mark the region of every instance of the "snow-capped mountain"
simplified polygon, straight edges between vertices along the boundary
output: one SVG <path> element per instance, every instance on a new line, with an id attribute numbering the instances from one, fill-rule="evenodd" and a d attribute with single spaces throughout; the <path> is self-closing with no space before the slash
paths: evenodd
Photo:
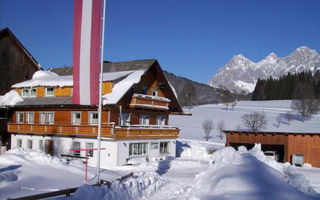
<path id="1" fill-rule="evenodd" d="M 232 57 L 232 58 L 226 65 L 219 69 L 218 74 L 217 72 L 207 84 L 213 87 L 218 87 L 230 90 L 230 91 L 238 93 L 244 92 L 248 93 L 253 91 L 258 78 L 265 79 L 271 76 L 274 78 L 278 78 L 283 75 L 285 75 L 289 72 L 292 73 L 309 70 L 314 72 L 320 68 L 320 55 L 314 50 L 310 49 L 305 46 L 303 46 L 296 49 L 296 50 L 286 57 L 279 58 L 275 53 L 271 53 L 261 61 L 256 63 L 251 61 L 242 55 L 240 54 Z"/>

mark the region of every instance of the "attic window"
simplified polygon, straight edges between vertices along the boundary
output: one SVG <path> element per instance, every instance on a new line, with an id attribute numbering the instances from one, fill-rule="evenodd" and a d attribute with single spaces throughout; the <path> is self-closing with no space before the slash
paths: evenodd
<path id="1" fill-rule="evenodd" d="M 30 97 L 36 97 L 36 88 L 31 88 L 30 91 Z"/>
<path id="2" fill-rule="evenodd" d="M 25 98 L 29 97 L 29 90 L 27 87 L 26 89 L 22 89 L 22 97 L 26 97 Z"/>
<path id="3" fill-rule="evenodd" d="M 54 88 L 52 87 L 47 87 L 46 90 L 46 96 L 54 96 Z"/>

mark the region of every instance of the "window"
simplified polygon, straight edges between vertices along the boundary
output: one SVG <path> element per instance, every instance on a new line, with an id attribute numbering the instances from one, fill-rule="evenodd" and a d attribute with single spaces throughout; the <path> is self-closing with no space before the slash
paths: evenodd
<path id="1" fill-rule="evenodd" d="M 17 139 L 17 147 L 22 147 L 22 139 Z"/>
<path id="2" fill-rule="evenodd" d="M 98 113 L 96 112 L 89 112 L 89 124 L 98 124 Z"/>
<path id="3" fill-rule="evenodd" d="M 39 140 L 39 150 L 43 151 L 44 147 L 43 149 L 44 146 L 43 145 L 43 140 Z"/>
<path id="4" fill-rule="evenodd" d="M 47 123 L 52 124 L 54 124 L 54 113 L 53 112 L 49 112 L 48 111 L 47 116 L 46 120 L 47 118 Z"/>
<path id="5" fill-rule="evenodd" d="M 80 149 L 80 142 L 73 142 L 72 149 Z M 80 151 L 73 151 L 73 155 L 76 156 L 80 156 Z"/>
<path id="6" fill-rule="evenodd" d="M 150 149 L 159 149 L 159 143 L 151 143 Z"/>
<path id="7" fill-rule="evenodd" d="M 142 86 L 142 94 L 143 94 L 147 95 L 148 89 L 146 86 Z"/>
<path id="8" fill-rule="evenodd" d="M 32 149 L 32 140 L 27 140 L 27 148 Z"/>
<path id="9" fill-rule="evenodd" d="M 50 124 L 54 124 L 54 112 L 40 112 L 40 123 L 43 124 L 47 124 L 45 123 Z"/>
<path id="10" fill-rule="evenodd" d="M 27 111 L 26 116 L 27 123 L 31 124 L 34 123 L 34 113 L 32 112 L 28 112 Z"/>
<path id="11" fill-rule="evenodd" d="M 36 97 L 36 88 L 31 88 L 30 93 L 30 97 Z"/>
<path id="12" fill-rule="evenodd" d="M 164 154 L 165 153 L 169 153 L 169 147 L 168 149 L 169 145 L 169 142 L 160 142 L 160 153 Z"/>
<path id="13" fill-rule="evenodd" d="M 86 148 L 89 149 L 93 149 L 93 143 L 86 143 Z M 88 153 L 88 155 L 89 157 L 93 157 L 93 150 L 89 150 Z"/>
<path id="14" fill-rule="evenodd" d="M 52 87 L 47 87 L 46 90 L 46 96 L 54 96 L 54 88 Z"/>
<path id="15" fill-rule="evenodd" d="M 17 123 L 24 123 L 24 113 L 22 112 L 17 112 Z"/>
<path id="16" fill-rule="evenodd" d="M 129 156 L 143 155 L 147 154 L 147 143 L 131 143 L 129 146 Z"/>
<path id="17" fill-rule="evenodd" d="M 29 97 L 29 89 L 22 89 L 22 97 L 26 97 L 25 98 Z"/>
<path id="18" fill-rule="evenodd" d="M 165 116 L 157 116 L 157 125 L 162 126 L 166 125 L 165 124 Z"/>
<path id="19" fill-rule="evenodd" d="M 130 113 L 122 113 L 122 118 L 120 118 L 120 126 L 130 126 L 131 122 L 130 124 Z"/>
<path id="20" fill-rule="evenodd" d="M 149 125 L 150 117 L 147 115 L 140 115 L 140 120 L 139 118 L 140 124 L 141 125 Z"/>
<path id="21" fill-rule="evenodd" d="M 81 112 L 72 112 L 72 124 L 81 124 Z"/>
<path id="22" fill-rule="evenodd" d="M 157 89 L 153 89 L 152 92 L 152 96 L 158 96 L 158 90 Z"/>

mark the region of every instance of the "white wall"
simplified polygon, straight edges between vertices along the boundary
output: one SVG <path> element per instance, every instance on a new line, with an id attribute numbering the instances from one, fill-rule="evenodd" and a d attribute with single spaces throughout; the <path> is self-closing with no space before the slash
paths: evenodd
<path id="1" fill-rule="evenodd" d="M 169 153 L 165 155 L 176 157 L 176 139 L 164 140 L 128 140 L 116 141 L 108 139 L 101 139 L 101 148 L 105 148 L 105 150 L 101 150 L 100 161 L 100 166 L 103 168 L 108 166 L 123 165 L 127 164 L 127 160 L 138 156 L 129 156 L 129 149 L 130 143 L 147 143 L 147 155 L 141 155 L 140 157 L 158 158 L 162 158 L 164 156 L 160 154 L 160 142 L 169 142 Z M 43 139 L 43 144 L 45 144 L 45 140 L 53 140 L 53 146 L 54 154 L 58 156 L 62 154 L 72 155 L 74 154 L 70 150 L 73 146 L 73 142 L 80 142 L 80 149 L 86 149 L 86 143 L 93 143 L 93 148 L 97 148 L 97 140 L 93 138 L 81 138 L 61 137 L 21 135 L 17 134 L 16 135 L 12 134 L 11 137 L 11 148 L 17 147 L 17 139 L 22 139 L 22 148 L 27 148 L 27 141 L 32 139 L 32 150 L 39 150 L 39 141 Z M 93 157 L 89 157 L 88 161 L 88 165 L 92 166 L 96 166 L 97 162 L 97 151 L 93 151 Z M 150 148 L 152 143 L 158 143 L 158 149 L 152 150 Z M 80 152 L 80 157 L 85 157 L 86 154 L 84 150 Z M 82 160 L 85 161 L 85 159 Z"/>

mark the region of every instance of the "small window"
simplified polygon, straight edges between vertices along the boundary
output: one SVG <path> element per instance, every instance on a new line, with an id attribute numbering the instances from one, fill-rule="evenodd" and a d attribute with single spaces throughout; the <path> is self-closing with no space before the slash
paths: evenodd
<path id="1" fill-rule="evenodd" d="M 29 89 L 22 89 L 22 97 L 27 98 L 29 97 Z"/>
<path id="2" fill-rule="evenodd" d="M 139 118 L 140 124 L 141 125 L 149 125 L 150 117 L 147 115 L 140 115 L 140 120 Z"/>
<path id="3" fill-rule="evenodd" d="M 52 124 L 54 124 L 54 113 L 53 112 L 49 112 L 48 111 L 47 116 L 46 120 L 47 118 L 47 123 Z"/>
<path id="4" fill-rule="evenodd" d="M 93 149 L 93 143 L 86 143 L 86 148 L 89 149 Z M 89 157 L 93 157 L 93 150 L 89 150 L 88 153 L 88 155 Z"/>
<path id="5" fill-rule="evenodd" d="M 98 124 L 98 119 L 99 121 L 98 117 L 99 119 L 98 114 L 98 112 L 89 112 L 89 124 Z"/>
<path id="6" fill-rule="evenodd" d="M 22 139 L 17 139 L 17 147 L 22 147 Z"/>
<path id="7" fill-rule="evenodd" d="M 81 124 L 81 112 L 73 112 L 72 115 L 72 124 Z"/>
<path id="8" fill-rule="evenodd" d="M 162 126 L 166 125 L 165 124 L 165 117 L 163 116 L 157 116 L 157 125 Z"/>
<path id="9" fill-rule="evenodd" d="M 24 113 L 22 112 L 17 112 L 17 123 L 24 123 Z"/>
<path id="10" fill-rule="evenodd" d="M 75 149 L 80 149 L 80 142 L 73 142 L 72 148 Z M 78 156 L 80 156 L 80 151 L 73 151 L 73 155 Z"/>
<path id="11" fill-rule="evenodd" d="M 160 153 L 164 154 L 169 153 L 169 142 L 160 142 Z"/>
<path id="12" fill-rule="evenodd" d="M 152 92 L 152 96 L 158 96 L 158 90 L 157 89 L 153 89 Z"/>
<path id="13" fill-rule="evenodd" d="M 40 112 L 40 124 L 45 124 L 46 122 L 46 113 L 44 112 Z"/>
<path id="14" fill-rule="evenodd" d="M 27 148 L 32 149 L 32 140 L 27 140 Z"/>
<path id="15" fill-rule="evenodd" d="M 39 150 L 43 151 L 44 147 L 43 144 L 43 140 L 39 140 Z"/>
<path id="16" fill-rule="evenodd" d="M 54 96 L 54 88 L 52 87 L 47 87 L 46 90 L 46 96 Z"/>
<path id="17" fill-rule="evenodd" d="M 27 123 L 32 124 L 34 123 L 34 113 L 32 112 L 27 112 L 26 116 L 27 118 L 26 117 Z"/>
<path id="18" fill-rule="evenodd" d="M 147 95 L 148 89 L 146 86 L 142 86 L 142 94 L 143 94 Z"/>
<path id="19" fill-rule="evenodd" d="M 31 88 L 30 93 L 30 97 L 36 97 L 36 88 Z"/>

